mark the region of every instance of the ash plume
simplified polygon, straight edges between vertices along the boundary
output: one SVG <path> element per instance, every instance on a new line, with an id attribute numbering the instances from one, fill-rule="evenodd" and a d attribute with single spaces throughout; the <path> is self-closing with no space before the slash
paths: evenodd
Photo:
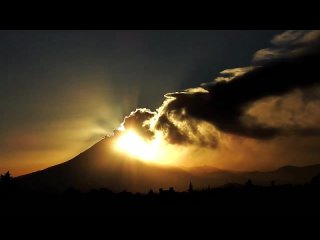
<path id="1" fill-rule="evenodd" d="M 222 76 L 209 83 L 203 84 L 199 87 L 177 92 L 164 94 L 165 99 L 162 105 L 155 111 L 144 109 L 138 109 L 125 118 L 123 124 L 124 128 L 135 128 L 145 137 L 152 138 L 157 130 L 162 132 L 168 142 L 175 144 L 194 144 L 216 148 L 219 143 L 219 134 L 224 133 L 257 139 L 268 139 L 288 133 L 288 128 L 283 125 L 274 125 L 259 121 L 257 116 L 248 114 L 248 110 L 258 102 L 273 97 L 281 97 L 289 94 L 293 91 L 307 91 L 317 86 L 320 82 L 320 31 L 287 31 L 277 36 L 271 41 L 274 47 L 257 51 L 254 56 L 252 66 L 242 68 L 228 69 L 221 72 Z M 297 126 L 290 127 L 290 133 L 299 134 L 319 134 L 320 127 Z M 320 97 L 320 90 L 316 95 Z"/>

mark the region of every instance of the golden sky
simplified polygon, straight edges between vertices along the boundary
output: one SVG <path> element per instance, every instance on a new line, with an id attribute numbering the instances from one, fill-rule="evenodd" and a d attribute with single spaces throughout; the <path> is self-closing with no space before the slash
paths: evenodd
<path id="1" fill-rule="evenodd" d="M 91 31 L 2 31 L 2 50 L 0 76 L 4 79 L 0 84 L 0 106 L 2 122 L 0 126 L 0 173 L 9 170 L 15 176 L 42 169 L 69 160 L 118 128 L 125 130 L 117 147 L 142 160 L 181 167 L 208 166 L 232 170 L 271 170 L 286 165 L 306 165 L 320 163 L 319 139 L 320 105 L 319 75 L 317 71 L 319 44 L 319 31 L 201 31 L 197 32 L 189 31 Z M 285 64 L 293 60 L 300 67 L 291 68 Z"/>

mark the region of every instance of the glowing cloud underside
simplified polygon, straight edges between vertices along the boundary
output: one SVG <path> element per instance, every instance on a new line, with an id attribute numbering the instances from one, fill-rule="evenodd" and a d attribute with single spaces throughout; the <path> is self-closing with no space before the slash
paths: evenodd
<path id="1" fill-rule="evenodd" d="M 127 129 L 129 130 L 121 129 L 122 133 L 116 138 L 114 146 L 115 150 L 120 153 L 127 155 L 127 156 L 141 160 L 145 162 L 160 164 L 165 165 L 173 165 L 177 166 L 181 164 L 180 159 L 184 157 L 186 153 L 186 147 L 182 146 L 173 145 L 166 142 L 163 135 L 160 131 L 156 131 L 154 137 L 151 139 L 146 139 L 141 136 L 133 129 Z"/>
<path id="2" fill-rule="evenodd" d="M 131 130 L 128 130 L 119 137 L 116 142 L 116 146 L 119 151 L 122 151 L 128 155 L 138 158 L 145 161 L 155 161 L 159 159 L 160 153 L 161 144 L 159 139 L 155 139 L 151 141 L 147 141 L 138 135 L 135 131 Z"/>

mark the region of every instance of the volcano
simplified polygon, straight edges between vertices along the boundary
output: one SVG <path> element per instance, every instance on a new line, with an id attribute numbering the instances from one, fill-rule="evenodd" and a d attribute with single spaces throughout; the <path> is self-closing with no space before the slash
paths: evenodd
<path id="1" fill-rule="evenodd" d="M 295 167 L 287 166 L 271 172 L 239 172 L 227 171 L 215 168 L 206 168 L 206 171 L 202 171 L 200 167 L 186 170 L 170 166 L 159 165 L 152 163 L 148 163 L 129 157 L 114 150 L 112 137 L 107 137 L 72 159 L 61 164 L 39 171 L 14 178 L 21 186 L 30 189 L 52 192 L 60 192 L 70 188 L 75 188 L 84 191 L 100 188 L 107 188 L 113 191 L 147 192 L 151 189 L 155 190 L 172 187 L 179 191 L 187 190 L 190 180 L 196 188 L 204 188 L 209 185 L 212 187 L 223 185 L 229 183 L 243 183 L 249 179 L 258 184 L 268 184 L 272 181 L 282 184 L 289 183 L 298 184 L 302 184 L 311 180 L 311 178 L 320 172 L 320 165 L 316 165 L 304 167 Z"/>
<path id="2" fill-rule="evenodd" d="M 146 163 L 115 151 L 112 138 L 105 138 L 67 162 L 39 171 L 15 178 L 19 183 L 25 187 L 33 189 L 39 189 L 47 191 L 62 191 L 70 187 L 85 191 L 95 188 L 107 188 L 116 191 L 121 191 L 125 190 L 135 192 L 144 192 L 153 189 L 173 187 L 181 190 L 186 188 L 190 181 L 194 179 L 193 175 L 181 169 Z"/>

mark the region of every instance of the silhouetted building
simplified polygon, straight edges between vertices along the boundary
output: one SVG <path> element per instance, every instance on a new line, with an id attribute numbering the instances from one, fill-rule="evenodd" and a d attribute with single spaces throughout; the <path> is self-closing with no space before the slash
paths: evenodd
<path id="1" fill-rule="evenodd" d="M 191 180 L 189 184 L 188 192 L 191 193 L 193 192 L 193 186 Z"/>
<path id="2" fill-rule="evenodd" d="M 252 180 L 249 179 L 246 183 L 245 185 L 248 189 L 249 188 L 253 186 Z"/>

